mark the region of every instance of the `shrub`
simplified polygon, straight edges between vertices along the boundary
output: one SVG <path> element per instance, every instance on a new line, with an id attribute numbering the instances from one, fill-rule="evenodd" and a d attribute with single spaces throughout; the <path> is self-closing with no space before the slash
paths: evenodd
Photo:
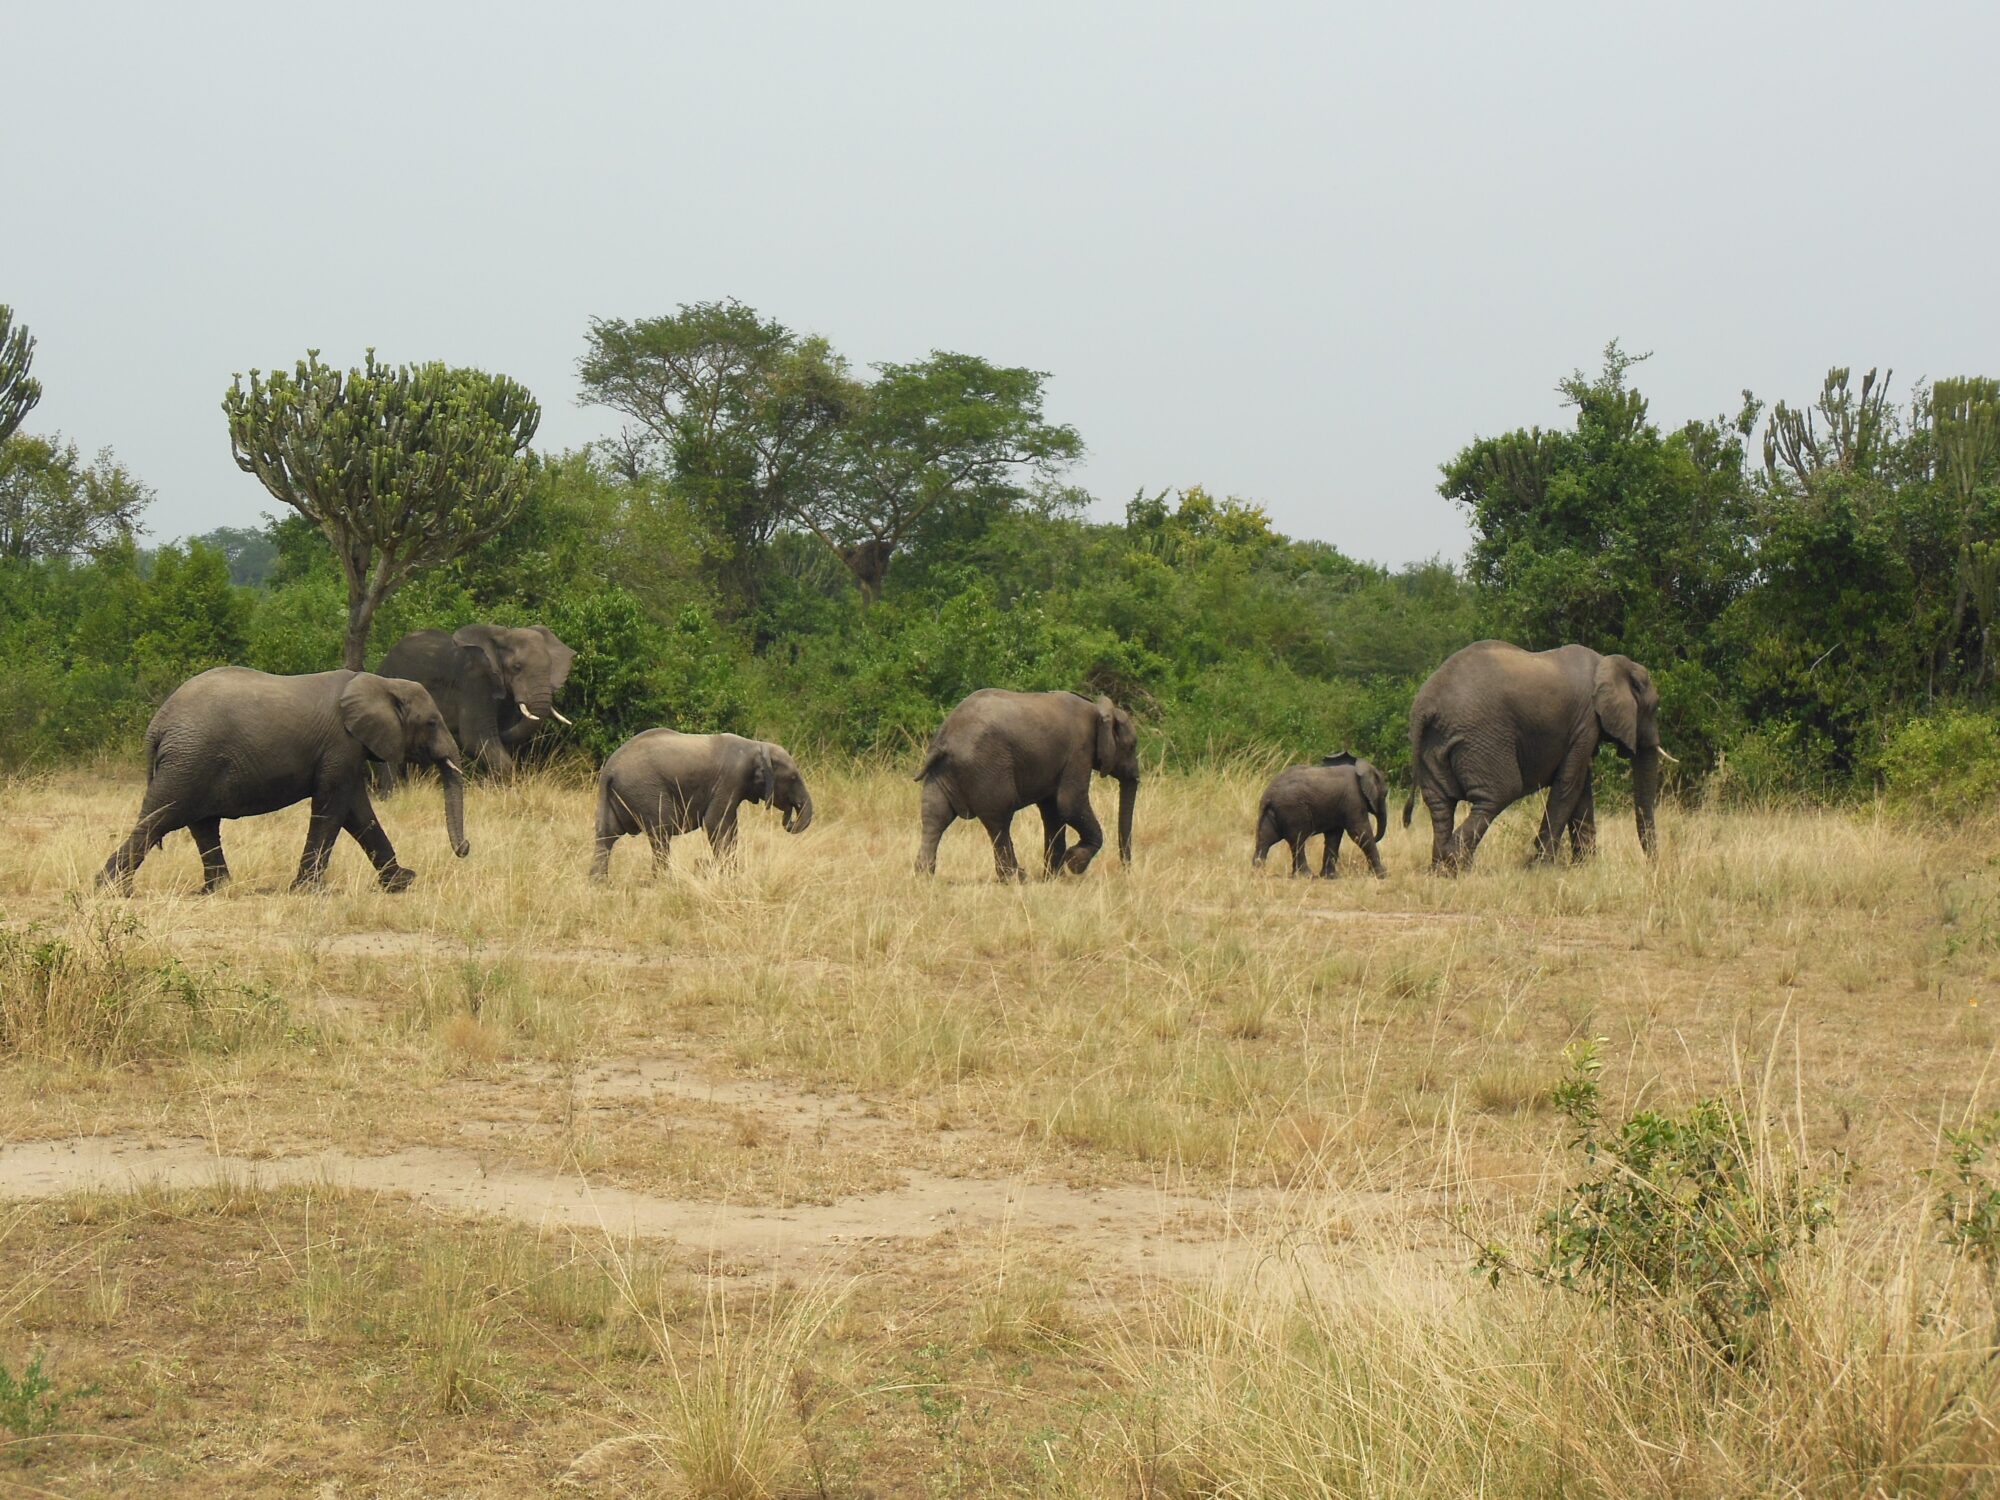
<path id="1" fill-rule="evenodd" d="M 1680 1116 L 1652 1110 L 1635 1113 L 1609 1132 L 1602 1130 L 1595 1046 L 1573 1049 L 1568 1070 L 1550 1098 L 1579 1131 L 1572 1146 L 1582 1153 L 1587 1171 L 1542 1220 L 1542 1245 L 1530 1273 L 1549 1284 L 1587 1292 L 1617 1309 L 1636 1311 L 1654 1323 L 1695 1330 L 1715 1353 L 1733 1362 L 1751 1352 L 1753 1326 L 1778 1296 L 1785 1260 L 1832 1222 L 1834 1183 L 1805 1169 L 1754 1137 L 1748 1121 L 1719 1099 L 1699 1100 Z M 1496 1283 L 1509 1263 L 1505 1253 L 1488 1249 L 1478 1263 Z"/>
<path id="2" fill-rule="evenodd" d="M 2000 721 L 1990 714 L 1956 710 L 1937 715 L 1909 720 L 1891 735 L 1881 754 L 1881 765 L 1889 798 L 1895 803 L 1937 816 L 1959 816 L 1989 807 L 2000 790 Z"/>

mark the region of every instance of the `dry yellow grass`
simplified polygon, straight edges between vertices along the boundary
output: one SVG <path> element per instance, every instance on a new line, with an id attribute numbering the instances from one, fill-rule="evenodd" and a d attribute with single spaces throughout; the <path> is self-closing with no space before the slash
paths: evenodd
<path id="1" fill-rule="evenodd" d="M 1213 1493 L 1252 1456 L 1215 1435 L 1252 1434 L 1271 1462 L 1228 1494 L 1447 1493 L 1482 1472 L 1489 1492 L 1613 1491 L 1845 1493 L 1833 1470 L 1740 1456 L 1804 1451 L 1755 1434 L 1834 1418 L 1797 1408 L 1808 1368 L 1702 1422 L 1691 1373 L 1639 1421 L 1648 1386 L 1594 1311 L 1527 1288 L 1487 1294 L 1465 1277 L 1467 1226 L 1527 1224 L 1566 1168 L 1548 1099 L 1566 1044 L 1598 1037 L 1613 1111 L 1731 1091 L 1775 1068 L 1791 1126 L 1852 1168 L 1839 1251 L 1814 1264 L 1797 1354 L 1889 1382 L 1977 1345 L 1979 1319 L 1910 1207 L 1939 1135 L 1980 1100 L 1997 1042 L 1986 1002 L 2000 957 L 2000 879 L 1987 859 L 1993 828 L 1915 829 L 1877 812 L 1668 812 L 1655 865 L 1608 812 L 1594 864 L 1529 872 L 1530 810 L 1504 817 L 1464 879 L 1426 874 L 1427 830 L 1391 829 L 1387 879 L 1300 880 L 1250 869 L 1253 776 L 1154 777 L 1141 791 L 1134 870 L 1107 856 L 1083 879 L 1000 886 L 976 824 L 947 835 L 936 881 L 915 878 L 916 793 L 903 774 L 838 766 L 810 774 L 819 818 L 796 840 L 753 811 L 735 869 L 716 869 L 696 836 L 657 879 L 641 840 L 620 847 L 608 887 L 589 886 L 590 788 L 557 774 L 473 790 L 468 861 L 450 859 L 434 787 L 406 789 L 383 812 L 415 889 L 384 896 L 355 848 L 339 847 L 324 895 L 288 895 L 304 810 L 224 827 L 235 884 L 206 899 L 184 834 L 151 856 L 130 903 L 94 894 L 89 881 L 137 807 L 135 778 L 81 773 L 0 784 L 1 1182 L 56 1204 L 6 1240 L 0 1287 L 47 1285 L 0 1325 L 0 1363 L 62 1333 L 77 1437 L 36 1440 L 33 1482 L 71 1494 L 199 1482 L 184 1445 L 226 1445 L 248 1484 L 308 1494 L 326 1476 L 379 1471 L 384 1489 L 426 1493 L 425 1448 L 465 1492 L 509 1493 L 570 1475 L 609 1492 L 704 1489 L 689 1426 L 753 1409 L 758 1474 L 731 1466 L 710 1493 Z M 260 1225 L 285 1225 L 284 1256 L 258 1261 L 251 1319 L 284 1353 L 252 1360 L 271 1390 L 313 1387 L 350 1425 L 323 1443 L 234 1378 L 163 1378 L 229 1303 L 215 1267 Z M 1906 1394 L 1898 1428 L 1965 1451 L 1989 1409 Z M 236 1176 L 243 1214 L 165 1207 L 203 1151 Z M 629 1266 L 665 1258 L 675 1293 L 640 1315 L 614 1312 Z M 440 1233 L 431 1215 L 478 1209 L 568 1225 L 563 1249 L 526 1224 Z M 82 1137 L 125 1178 L 78 1199 L 59 1164 Z M 837 1314 L 783 1300 L 785 1276 L 855 1277 Z M 302 1226 L 313 1192 L 367 1226 L 367 1247 Z M 1709 1427 L 1729 1435 L 1717 1452 L 1643 1470 L 1620 1454 L 1665 1452 Z M 1526 1357 L 1556 1338 L 1599 1350 L 1571 1383 Z M 522 1456 L 502 1474 L 449 1469 L 481 1433 Z M 1469 1422 L 1552 1435 L 1513 1468 Z M 1342 1409 L 1348 1466 L 1305 1461 Z M 146 1160 L 178 1162 L 179 1185 L 132 1189 Z M 141 1439 L 143 1458 L 87 1440 L 115 1429 Z M 180 1289 L 171 1311 L 137 1290 L 152 1275 Z"/>

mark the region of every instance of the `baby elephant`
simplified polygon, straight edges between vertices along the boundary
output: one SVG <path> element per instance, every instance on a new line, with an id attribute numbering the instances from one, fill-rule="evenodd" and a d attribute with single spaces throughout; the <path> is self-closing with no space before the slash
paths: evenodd
<path id="1" fill-rule="evenodd" d="M 1387 827 L 1386 778 L 1370 763 L 1344 751 L 1324 758 L 1318 765 L 1290 767 L 1278 774 L 1265 790 L 1260 801 L 1254 864 L 1262 866 L 1272 845 L 1282 840 L 1290 846 L 1294 875 L 1307 874 L 1306 842 L 1315 835 L 1324 835 L 1320 876 L 1332 878 L 1343 833 L 1353 836 L 1378 879 L 1386 875 L 1377 846 Z M 1371 814 L 1376 822 L 1372 833 L 1369 824 Z"/>
<path id="2" fill-rule="evenodd" d="M 656 727 L 630 738 L 607 759 L 600 773 L 592 879 L 606 879 L 613 844 L 623 835 L 646 833 L 659 866 L 668 861 L 671 836 L 703 828 L 717 857 L 726 859 L 735 845 L 739 806 L 746 801 L 769 803 L 781 811 L 786 830 L 801 833 L 811 822 L 814 806 L 791 755 L 777 745 L 729 734 L 693 735 Z"/>

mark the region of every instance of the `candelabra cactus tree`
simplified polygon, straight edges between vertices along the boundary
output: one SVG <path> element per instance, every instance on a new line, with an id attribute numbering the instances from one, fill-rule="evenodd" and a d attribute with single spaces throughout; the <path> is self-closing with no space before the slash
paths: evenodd
<path id="1" fill-rule="evenodd" d="M 370 623 L 383 601 L 417 572 L 460 556 L 506 526 L 518 508 L 530 476 L 525 451 L 539 423 L 540 407 L 526 389 L 505 376 L 435 363 L 388 367 L 369 350 L 364 367 L 340 372 L 310 352 L 291 374 L 237 376 L 223 401 L 234 459 L 279 500 L 313 521 L 327 536 L 347 584 L 348 616 L 343 653 L 345 667 L 362 670 Z"/>
<path id="2" fill-rule="evenodd" d="M 15 324 L 11 307 L 0 303 L 0 443 L 15 433 L 41 397 L 41 386 L 29 373 L 35 342 L 26 328 Z"/>

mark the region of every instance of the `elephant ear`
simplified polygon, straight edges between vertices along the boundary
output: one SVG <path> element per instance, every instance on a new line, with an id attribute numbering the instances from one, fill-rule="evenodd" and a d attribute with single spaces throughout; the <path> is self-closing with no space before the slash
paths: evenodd
<path id="1" fill-rule="evenodd" d="M 538 625 L 530 627 L 542 637 L 548 647 L 550 659 L 550 685 L 552 693 L 559 692 L 566 681 L 577 653 L 558 638 L 553 631 L 544 626 Z"/>
<path id="2" fill-rule="evenodd" d="M 1596 671 L 1593 695 L 1593 707 L 1603 732 L 1629 754 L 1638 748 L 1639 710 L 1637 690 L 1630 671 L 1634 664 L 1624 656 L 1612 655 L 1601 658 Z"/>
<path id="3" fill-rule="evenodd" d="M 400 701 L 384 678 L 371 673 L 357 673 L 340 694 L 338 708 L 343 727 L 362 744 L 372 758 L 393 765 L 400 765 L 404 758 L 405 740 Z"/>
<path id="4" fill-rule="evenodd" d="M 490 627 L 482 625 L 466 625 L 453 633 L 452 640 L 462 648 L 480 653 L 483 659 L 491 697 L 497 700 L 506 700 L 510 695 L 497 644 Z"/>
<path id="5" fill-rule="evenodd" d="M 770 803 L 775 793 L 775 781 L 771 748 L 766 742 L 756 742 L 747 798 L 752 802 Z"/>
<path id="6" fill-rule="evenodd" d="M 1344 749 L 1333 754 L 1323 757 L 1320 764 L 1325 767 L 1333 767 L 1353 765 L 1357 764 L 1358 758 L 1348 750 Z"/>
<path id="7" fill-rule="evenodd" d="M 1095 743 L 1094 768 L 1101 771 L 1107 770 L 1117 762 L 1116 732 L 1116 708 L 1109 696 L 1101 696 L 1094 701 L 1098 720 Z"/>

